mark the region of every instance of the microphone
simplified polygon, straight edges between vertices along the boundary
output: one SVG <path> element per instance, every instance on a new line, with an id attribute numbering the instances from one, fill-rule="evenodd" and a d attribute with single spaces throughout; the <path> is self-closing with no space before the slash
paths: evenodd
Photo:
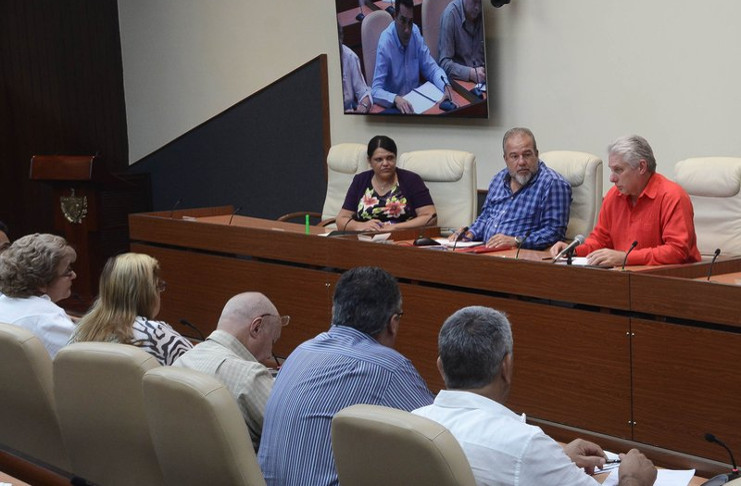
<path id="1" fill-rule="evenodd" d="M 194 325 L 187 320 L 185 319 L 180 319 L 180 323 L 193 330 L 198 334 L 200 341 L 205 341 L 205 337 L 201 331 Z M 193 339 L 197 339 L 196 338 L 188 336 L 185 336 Z"/>
<path id="2" fill-rule="evenodd" d="M 457 244 L 465 235 L 469 228 L 468 226 L 464 226 L 461 231 L 455 239 L 453 244 L 452 251 L 455 251 Z"/>
<path id="3" fill-rule="evenodd" d="M 496 7 L 494 8 L 499 8 L 503 6 L 504 5 L 509 4 L 511 0 L 491 0 L 492 6 Z"/>
<path id="4" fill-rule="evenodd" d="M 453 99 L 449 99 L 442 102 L 441 102 L 439 106 L 442 111 L 450 111 L 457 108 L 457 105 L 451 100 Z M 443 75 L 441 75 L 441 79 L 445 87 L 449 87 L 450 85 L 449 83 Z"/>
<path id="5" fill-rule="evenodd" d="M 515 259 L 519 259 L 519 254 L 522 247 L 529 237 L 533 229 L 529 229 L 526 234 L 524 238 L 521 240 L 519 244 L 516 252 Z"/>
<path id="6" fill-rule="evenodd" d="M 173 219 L 174 213 L 174 211 L 178 208 L 182 201 L 182 198 L 179 198 L 174 204 L 172 208 L 171 209 L 169 218 L 172 219 Z"/>
<path id="7" fill-rule="evenodd" d="M 231 225 L 234 215 L 238 213 L 242 209 L 241 207 L 237 207 L 232 213 L 229 220 L 228 225 Z"/>
<path id="8" fill-rule="evenodd" d="M 717 259 L 721 252 L 720 248 L 717 248 L 714 253 L 714 255 L 710 264 L 708 271 L 707 277 L 707 281 L 710 281 L 712 273 L 713 267 Z"/>
<path id="9" fill-rule="evenodd" d="M 705 439 L 709 442 L 714 443 L 719 445 L 726 449 L 730 457 L 732 466 L 732 472 L 718 475 L 710 479 L 702 484 L 709 486 L 722 485 L 741 476 L 730 448 L 723 442 L 711 433 L 705 433 Z"/>
<path id="10" fill-rule="evenodd" d="M 578 234 L 572 242 L 562 250 L 557 255 L 553 260 L 553 263 L 555 263 L 564 255 L 568 253 L 573 251 L 576 247 L 584 243 L 585 239 L 583 235 Z"/>
<path id="11" fill-rule="evenodd" d="M 474 63 L 473 67 L 474 69 L 476 84 L 470 91 L 473 95 L 480 99 L 484 98 L 483 97 L 483 93 L 479 87 L 480 82 L 479 81 L 478 73 L 476 63 Z"/>
<path id="12" fill-rule="evenodd" d="M 431 216 L 420 229 L 420 232 L 418 238 L 414 240 L 413 245 L 416 246 L 425 246 L 440 245 L 440 243 L 433 239 L 428 237 L 424 237 L 422 233 L 423 233 L 424 228 L 428 227 L 431 221 L 437 217 L 437 213 L 433 213 Z"/>
<path id="13" fill-rule="evenodd" d="M 628 251 L 627 251 L 622 264 L 621 271 L 624 271 L 626 263 L 627 263 L 628 256 L 638 244 L 638 240 L 634 240 L 634 241 L 631 245 Z"/>

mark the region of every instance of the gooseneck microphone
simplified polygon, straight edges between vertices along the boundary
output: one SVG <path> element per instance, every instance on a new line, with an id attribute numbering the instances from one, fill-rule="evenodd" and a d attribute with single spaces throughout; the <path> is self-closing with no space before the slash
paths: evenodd
<path id="1" fill-rule="evenodd" d="M 473 67 L 475 75 L 475 79 L 476 83 L 475 85 L 470 91 L 473 95 L 480 99 L 483 98 L 483 94 L 480 88 L 479 87 L 479 83 L 480 85 L 479 78 L 476 63 L 474 63 Z"/>
<path id="2" fill-rule="evenodd" d="M 521 248 L 523 247 L 525 243 L 528 239 L 532 231 L 531 229 L 527 231 L 527 232 L 523 239 L 520 242 L 517 248 L 516 254 L 515 255 L 515 259 L 518 259 Z"/>
<path id="3" fill-rule="evenodd" d="M 553 263 L 555 263 L 563 256 L 571 252 L 578 246 L 584 243 L 585 238 L 582 234 L 578 234 L 571 243 L 559 252 L 553 260 Z"/>
<path id="4" fill-rule="evenodd" d="M 171 219 L 173 219 L 174 213 L 174 211 L 178 208 L 182 201 L 182 198 L 179 198 L 174 204 L 171 209 L 169 217 Z"/>
<path id="5" fill-rule="evenodd" d="M 229 220 L 228 225 L 231 225 L 234 215 L 238 213 L 242 209 L 241 207 L 237 207 L 232 213 Z"/>
<path id="6" fill-rule="evenodd" d="M 203 333 L 194 325 L 187 320 L 185 319 L 180 319 L 180 323 L 189 328 L 193 330 L 198 334 L 198 338 L 197 339 L 200 339 L 200 341 L 205 341 L 205 337 Z M 192 337 L 193 339 L 197 338 Z"/>
<path id="7" fill-rule="evenodd" d="M 717 248 L 714 253 L 714 255 L 711 262 L 709 266 L 707 277 L 707 281 L 710 281 L 712 274 L 713 267 L 717 259 L 721 252 L 721 248 Z"/>
<path id="8" fill-rule="evenodd" d="M 453 243 L 452 251 L 455 251 L 457 244 L 465 235 L 468 231 L 470 227 L 466 226 L 465 227 L 464 226 L 459 234 L 458 234 L 454 240 L 454 245 Z"/>
<path id="9" fill-rule="evenodd" d="M 433 213 L 430 217 L 420 229 L 418 238 L 414 240 L 413 245 L 416 246 L 425 246 L 440 245 L 440 243 L 433 239 L 428 237 L 424 237 L 423 234 L 424 229 L 427 228 L 431 221 L 437 217 L 437 213 Z"/>
<path id="10" fill-rule="evenodd" d="M 706 481 L 703 485 L 713 486 L 716 485 L 722 485 L 741 476 L 732 453 L 729 447 L 712 433 L 705 433 L 705 439 L 709 442 L 717 444 L 725 448 L 729 455 L 732 466 L 732 472 L 718 475 Z"/>
<path id="11" fill-rule="evenodd" d="M 447 99 L 449 100 L 442 101 L 439 106 L 442 111 L 449 111 L 457 108 L 457 105 L 451 100 L 453 99 Z M 445 87 L 450 87 L 450 83 L 449 82 L 445 77 L 446 76 L 441 75 L 441 79 Z"/>
<path id="12" fill-rule="evenodd" d="M 624 271 L 627 262 L 628 256 L 638 244 L 638 240 L 634 240 L 627 252 L 626 253 L 622 264 L 621 271 Z"/>

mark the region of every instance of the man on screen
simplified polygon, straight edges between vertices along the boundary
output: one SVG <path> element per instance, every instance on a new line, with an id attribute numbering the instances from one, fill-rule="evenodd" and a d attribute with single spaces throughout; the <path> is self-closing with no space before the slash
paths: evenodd
<path id="1" fill-rule="evenodd" d="M 456 79 L 478 83 L 486 83 L 483 21 L 481 13 L 481 0 L 453 0 L 446 8 L 441 17 L 440 32 L 438 44 L 438 56 L 440 65 L 449 77 Z"/>
<path id="2" fill-rule="evenodd" d="M 444 71 L 438 65 L 432 57 L 417 26 L 413 23 L 414 7 L 413 0 L 395 0 L 394 21 L 381 33 L 377 49 L 375 71 L 372 84 L 372 96 L 376 104 L 386 107 L 394 107 L 404 114 L 414 113 L 412 105 L 403 97 L 421 84 L 419 74 L 422 73 L 426 80 L 432 83 L 444 94 L 441 101 L 452 100 L 451 89 Z"/>
<path id="3" fill-rule="evenodd" d="M 656 173 L 656 161 L 651 147 L 643 137 L 634 135 L 620 137 L 608 147 L 609 157 L 610 180 L 614 185 L 605 196 L 596 226 L 584 243 L 575 249 L 576 256 L 587 256 L 589 265 L 602 266 L 639 265 L 653 265 L 695 262 L 701 259 L 696 243 L 693 208 L 690 198 L 681 186 Z M 567 245 L 563 242 L 557 242 L 551 249 L 551 254 L 555 256 Z M 638 243 L 625 259 L 627 252 L 631 249 L 634 241 Z"/>

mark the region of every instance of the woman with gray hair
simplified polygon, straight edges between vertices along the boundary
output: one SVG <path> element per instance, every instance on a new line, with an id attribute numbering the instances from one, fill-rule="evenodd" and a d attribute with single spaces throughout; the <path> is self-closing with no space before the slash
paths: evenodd
<path id="1" fill-rule="evenodd" d="M 76 261 L 76 252 L 62 237 L 50 234 L 40 234 L 36 233 L 22 237 L 14 242 L 4 251 L 0 253 L 0 322 L 16 325 L 30 330 L 40 339 L 52 357 L 67 343 L 74 329 L 74 323 L 66 312 L 55 303 L 71 296 L 72 281 L 77 277 L 71 265 Z"/>

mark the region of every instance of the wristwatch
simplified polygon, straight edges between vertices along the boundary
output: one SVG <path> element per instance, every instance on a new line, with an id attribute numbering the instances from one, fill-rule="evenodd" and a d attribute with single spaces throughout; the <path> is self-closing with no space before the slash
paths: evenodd
<path id="1" fill-rule="evenodd" d="M 520 236 L 516 236 L 514 237 L 515 243 L 515 247 L 519 248 L 522 244 L 523 242 L 523 238 Z"/>

